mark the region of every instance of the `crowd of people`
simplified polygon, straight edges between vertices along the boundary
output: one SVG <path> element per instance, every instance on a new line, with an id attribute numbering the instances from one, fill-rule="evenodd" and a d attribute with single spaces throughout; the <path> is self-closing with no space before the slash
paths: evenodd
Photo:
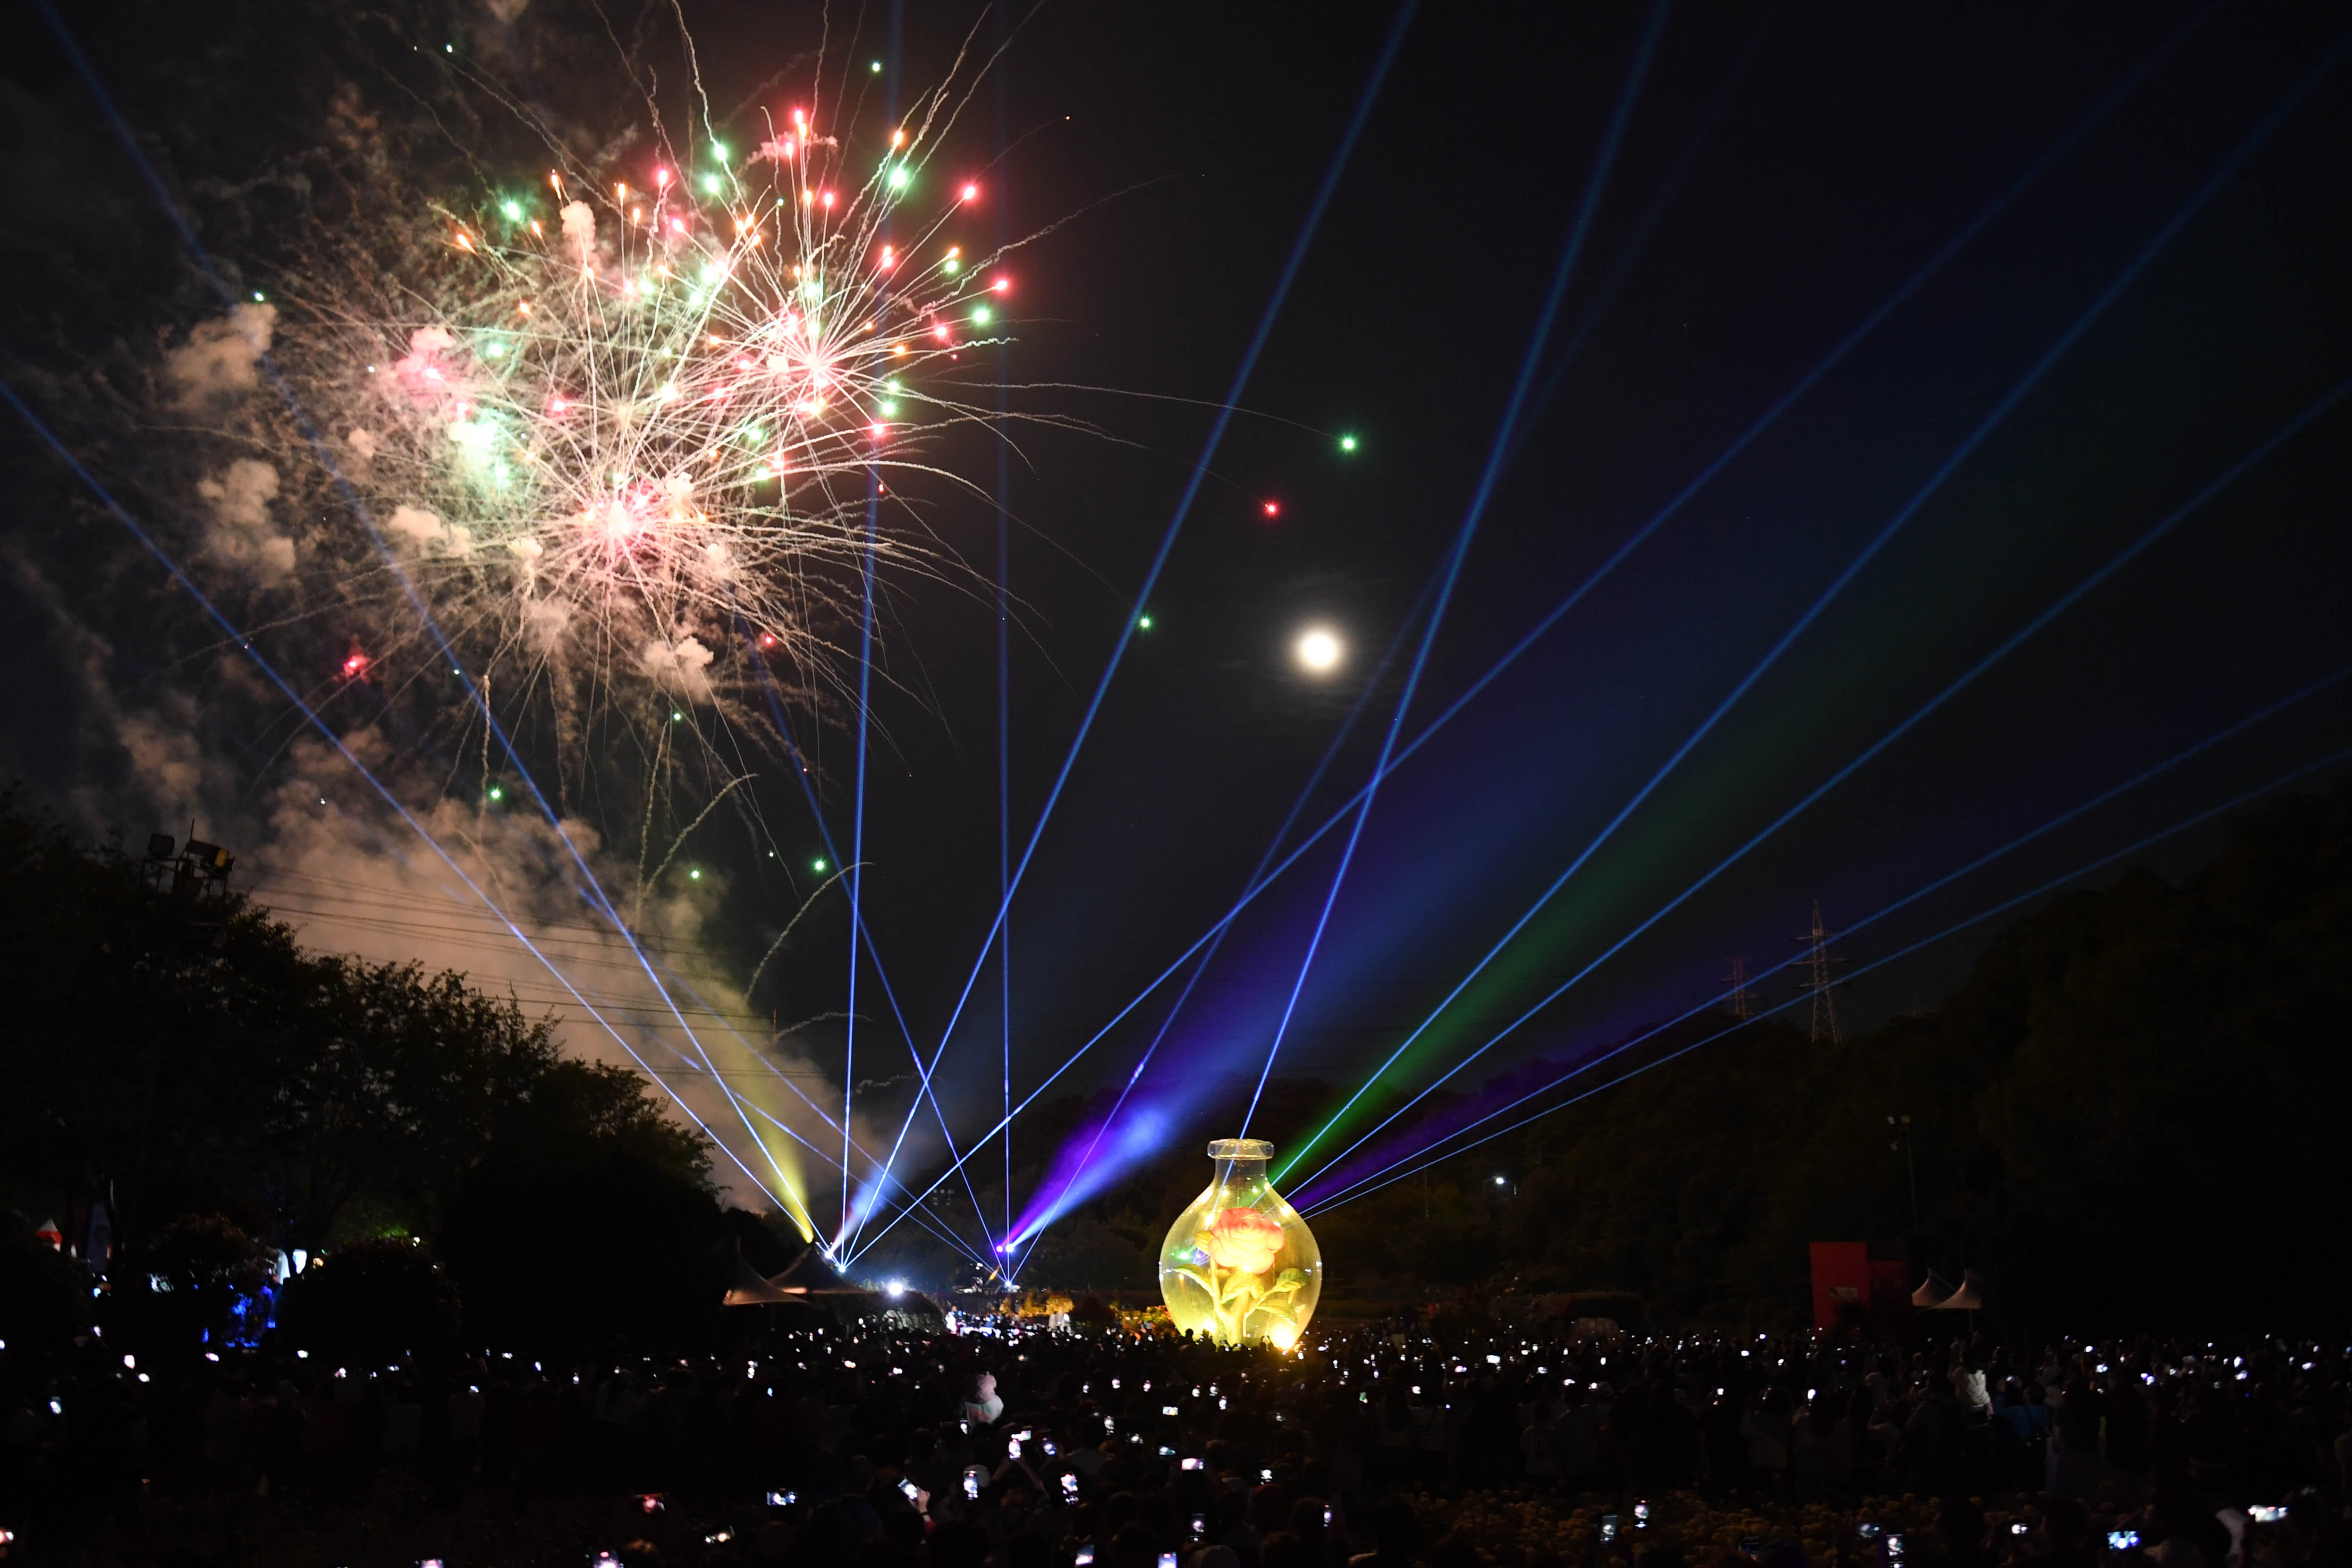
<path id="1" fill-rule="evenodd" d="M 2163 1568 L 2352 1567 L 2345 1509 L 2352 1350 L 2272 1342 L 2236 1346 L 2077 1342 L 2025 1352 L 1983 1337 L 1905 1347 L 1845 1337 L 1576 1338 L 1472 1320 L 1338 1325 L 1290 1355 L 1102 1330 L 1034 1331 L 1009 1321 L 938 1335 L 887 1320 L 748 1332 L 734 1350 L 683 1359 L 617 1353 L 573 1365 L 505 1352 L 423 1364 L 363 1367 L 268 1344 L 146 1364 L 94 1336 L 65 1361 L 0 1350 L 0 1524 L 29 1542 L 194 1497 L 364 1511 L 395 1491 L 411 1510 L 520 1517 L 594 1500 L 604 1545 L 619 1562 L 806 1563 L 823 1568 L 1474 1568 L 1498 1552 L 1428 1531 L 1413 1500 L 1470 1489 L 1580 1500 L 1632 1521 L 1637 1500 L 1688 1493 L 1762 1508 L 1839 1510 L 1850 1562 L 1974 1568 L 2026 1555 L 2065 1568 L 2144 1555 Z M 1582 1536 L 1585 1561 L 1698 1568 L 1704 1544 L 1631 1529 Z M 1931 1536 L 1867 1535 L 1873 1498 L 1943 1499 Z M 2032 1528 L 1993 1539 L 1982 1510 L 1987 1498 L 2031 1499 Z M 1741 1542 L 1761 1568 L 1801 1568 L 1794 1540 Z"/>

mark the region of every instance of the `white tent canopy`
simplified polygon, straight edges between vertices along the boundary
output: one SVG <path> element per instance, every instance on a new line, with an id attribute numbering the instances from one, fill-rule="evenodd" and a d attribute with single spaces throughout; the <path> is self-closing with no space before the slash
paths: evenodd
<path id="1" fill-rule="evenodd" d="M 1979 1310 L 1984 1308 L 1980 1279 L 1971 1271 L 1968 1271 L 1957 1290 L 1948 1288 L 1931 1273 L 1914 1294 L 1912 1300 L 1915 1307 L 1931 1310 Z"/>
<path id="2" fill-rule="evenodd" d="M 805 1295 L 805 1288 L 781 1287 L 776 1281 L 784 1279 L 791 1272 L 787 1270 L 772 1279 L 761 1277 L 742 1257 L 740 1247 L 734 1253 L 732 1283 L 724 1299 L 725 1306 L 764 1305 L 796 1300 Z"/>

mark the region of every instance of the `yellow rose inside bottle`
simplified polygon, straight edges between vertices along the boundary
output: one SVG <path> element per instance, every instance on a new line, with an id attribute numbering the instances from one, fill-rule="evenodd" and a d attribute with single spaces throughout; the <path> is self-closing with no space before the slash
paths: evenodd
<path id="1" fill-rule="evenodd" d="M 1262 1140 L 1224 1139 L 1209 1145 L 1213 1179 L 1169 1231 L 1158 1265 L 1161 1291 L 1174 1327 L 1228 1344 L 1264 1341 L 1285 1352 L 1299 1342 L 1319 1298 L 1323 1274 L 1319 1249 L 1306 1222 L 1272 1185 L 1265 1172 L 1274 1146 Z"/>

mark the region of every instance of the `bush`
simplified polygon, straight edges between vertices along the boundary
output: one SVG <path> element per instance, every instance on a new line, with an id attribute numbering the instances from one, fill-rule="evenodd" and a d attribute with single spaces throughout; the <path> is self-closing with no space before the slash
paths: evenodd
<path id="1" fill-rule="evenodd" d="M 37 1350 L 62 1348 L 89 1326 L 89 1286 L 79 1267 L 13 1220 L 0 1229 L 0 1338 L 12 1346 Z"/>
<path id="2" fill-rule="evenodd" d="M 444 1348 L 456 1341 L 462 1318 L 459 1292 L 422 1243 L 403 1237 L 362 1240 L 322 1256 L 288 1284 L 280 1320 L 281 1334 L 294 1346 L 384 1363 L 409 1353 Z"/>
<path id="3" fill-rule="evenodd" d="M 464 1297 L 467 1329 L 479 1339 L 559 1351 L 583 1349 L 618 1334 L 664 1345 L 698 1342 L 717 1328 L 728 1275 L 719 1205 L 703 1184 L 623 1152 L 604 1150 L 555 1163 L 494 1159 L 473 1173 L 452 1206 L 438 1239 L 440 1251 Z"/>
<path id="4" fill-rule="evenodd" d="M 273 1272 L 270 1252 L 227 1217 L 214 1214 L 181 1215 L 128 1255 L 114 1294 L 115 1308 L 131 1342 L 158 1349 L 186 1349 L 225 1336 L 240 1304 L 269 1287 Z"/>

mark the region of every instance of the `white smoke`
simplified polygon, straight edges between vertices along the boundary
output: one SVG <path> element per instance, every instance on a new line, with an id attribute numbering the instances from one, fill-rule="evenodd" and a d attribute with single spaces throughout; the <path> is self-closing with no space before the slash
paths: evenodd
<path id="1" fill-rule="evenodd" d="M 281 487 L 276 468 L 259 459 L 244 458 L 234 461 L 221 475 L 198 480 L 195 491 L 207 504 L 211 521 L 205 542 L 213 552 L 239 564 L 265 584 L 274 584 L 290 574 L 295 563 L 294 540 L 278 531 L 268 505 Z"/>
<path id="2" fill-rule="evenodd" d="M 306 738 L 290 749 L 293 780 L 276 793 L 239 848 L 239 880 L 316 949 L 463 972 L 478 989 L 519 1000 L 530 1016 L 559 1015 L 559 1037 L 571 1055 L 651 1073 L 687 1105 L 728 1152 L 715 1156 L 713 1175 L 746 1206 L 774 1207 L 761 1193 L 811 1177 L 829 1187 L 822 1167 L 775 1121 L 823 1149 L 839 1140 L 781 1074 L 815 1074 L 814 1064 L 768 1046 L 766 1021 L 753 1018 L 737 984 L 695 950 L 717 885 L 706 881 L 639 900 L 629 896 L 634 874 L 605 853 L 595 828 L 573 818 L 553 826 L 509 791 L 510 811 L 446 796 L 410 809 L 457 868 L 417 837 L 331 748 Z M 656 964 L 659 985 L 590 893 L 573 853 L 592 868 Z M 355 754 L 386 782 L 394 782 L 393 749 L 371 730 L 347 738 Z M 700 1051 L 723 1071 L 742 1109 L 701 1068 Z M 869 1147 L 878 1133 L 859 1120 L 856 1136 Z M 530 952 L 532 945 L 561 968 L 561 978 Z"/>
<path id="3" fill-rule="evenodd" d="M 696 637 L 689 635 L 673 642 L 657 638 L 648 643 L 640 655 L 640 664 L 647 674 L 672 689 L 698 700 L 709 698 L 711 689 L 707 671 L 714 654 Z"/>
<path id="4" fill-rule="evenodd" d="M 268 303 L 240 303 L 225 318 L 200 323 L 192 330 L 186 343 L 167 353 L 164 370 L 174 388 L 174 400 L 181 408 L 195 411 L 216 408 L 243 397 L 257 384 L 257 362 L 270 347 L 277 310 Z"/>
<path id="5" fill-rule="evenodd" d="M 574 201 L 563 206 L 560 215 L 565 237 L 572 244 L 583 267 L 593 265 L 595 240 L 595 219 L 593 210 L 585 202 Z"/>
<path id="6" fill-rule="evenodd" d="M 167 725 L 155 714 L 140 712 L 123 715 L 117 731 L 134 773 L 152 796 L 163 800 L 184 801 L 197 798 L 204 782 L 204 766 L 195 741 L 187 731 Z"/>
<path id="7" fill-rule="evenodd" d="M 737 973 L 705 948 L 722 881 L 660 874 L 641 889 L 633 858 L 609 854 L 586 823 L 550 824 L 511 783 L 499 802 L 413 770 L 406 751 L 373 728 L 344 732 L 351 754 L 409 807 L 404 818 L 341 753 L 306 730 L 270 757 L 265 785 L 256 791 L 252 758 L 210 739 L 220 732 L 191 694 L 142 682 L 135 706 L 120 692 L 121 660 L 31 561 L 12 557 L 6 565 L 26 600 L 47 610 L 79 688 L 70 711 L 84 784 L 69 798 L 83 831 L 196 831 L 238 854 L 236 881 L 317 951 L 459 972 L 488 994 L 515 997 L 529 1016 L 551 1017 L 566 1053 L 644 1072 L 685 1104 L 719 1146 L 712 1173 L 737 1204 L 775 1208 L 774 1193 L 836 1190 L 821 1151 L 839 1150 L 838 1090 L 814 1050 L 837 1035 L 830 1023 L 814 1024 L 809 1050 L 771 1037 L 769 1020 L 752 1016 Z M 280 700 L 238 647 L 224 647 L 205 679 L 205 710 L 222 701 L 278 707 Z M 234 468 L 213 483 L 215 513 L 240 533 L 268 513 L 275 476 Z M 896 1118 L 878 1127 L 861 1111 L 851 1125 L 860 1148 L 878 1153 L 896 1139 Z M 698 672 L 710 653 L 689 636 L 659 647 L 671 667 Z M 636 939 L 624 936 L 580 872 L 576 850 Z M 931 1156 L 931 1142 L 919 1127 L 901 1159 L 906 1169 Z"/>
<path id="8" fill-rule="evenodd" d="M 408 505 L 397 506 L 384 524 L 384 530 L 402 543 L 420 552 L 430 551 L 457 557 L 469 555 L 471 548 L 471 531 L 461 526 L 449 524 L 430 510 Z"/>
<path id="9" fill-rule="evenodd" d="M 41 611 L 72 685 L 66 757 L 45 753 L 41 768 L 76 780 L 58 801 L 84 836 L 195 833 L 236 853 L 236 885 L 291 926 L 308 949 L 457 972 L 490 996 L 512 996 L 530 1017 L 548 1017 L 565 1053 L 648 1074 L 674 1116 L 680 1101 L 717 1142 L 712 1175 L 736 1204 L 787 1211 L 814 1186 L 831 1194 L 838 1179 L 815 1151 L 839 1150 L 840 1133 L 815 1107 L 840 1105 L 820 1060 L 753 1015 L 734 964 L 705 945 L 723 880 L 669 873 L 640 889 L 635 858 L 608 854 L 592 826 L 567 818 L 558 832 L 512 784 L 499 802 L 415 767 L 410 751 L 372 728 L 342 732 L 352 756 L 408 808 L 404 816 L 343 755 L 305 726 L 238 645 L 215 645 L 213 658 L 175 665 L 187 682 L 125 681 L 126 661 L 86 617 L 83 605 L 26 553 L 0 552 L 0 564 L 23 600 Z M 242 461 L 204 483 L 214 531 L 239 542 L 265 535 L 278 479 L 267 464 Z M 263 758 L 222 737 L 243 732 L 218 719 L 227 711 L 274 714 L 296 734 Z M 858 1114 L 851 1127 L 861 1149 L 887 1150 L 896 1132 Z M 816 1022 L 810 1044 L 838 1037 L 831 1024 Z M 583 860 L 614 909 L 591 894 Z"/>
<path id="10" fill-rule="evenodd" d="M 571 624 L 572 613 L 565 603 L 552 598 L 536 598 L 526 602 L 522 616 L 522 629 L 525 641 L 534 653 L 545 657 L 556 651 Z"/>
<path id="11" fill-rule="evenodd" d="M 456 372 L 452 355 L 457 344 L 454 335 L 443 328 L 421 328 L 411 334 L 409 353 L 394 363 L 393 384 L 407 395 L 412 403 L 421 405 L 439 401 L 455 390 Z"/>

